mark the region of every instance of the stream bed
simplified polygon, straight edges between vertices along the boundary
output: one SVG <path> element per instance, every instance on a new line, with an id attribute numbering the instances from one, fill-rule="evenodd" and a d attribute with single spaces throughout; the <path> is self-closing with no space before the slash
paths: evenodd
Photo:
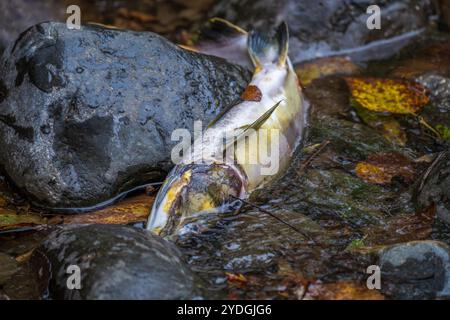
<path id="1" fill-rule="evenodd" d="M 363 61 L 352 61 L 341 56 L 320 58 L 297 63 L 295 67 L 306 97 L 311 105 L 307 136 L 296 152 L 286 173 L 274 182 L 252 194 L 248 201 L 261 208 L 245 206 L 239 211 L 220 215 L 198 215 L 189 226 L 190 233 L 168 239 L 178 247 L 185 261 L 203 287 L 201 298 L 238 299 L 358 299 L 449 298 L 450 276 L 449 270 L 450 240 L 449 176 L 450 161 L 449 138 L 437 138 L 421 124 L 417 117 L 403 114 L 379 115 L 370 121 L 355 104 L 345 77 L 405 79 L 419 83 L 426 88 L 429 99 L 420 114 L 434 128 L 450 128 L 450 36 L 448 32 L 430 29 L 388 59 Z M 40 299 L 49 297 L 48 283 L 42 280 L 42 267 L 32 253 L 52 231 L 65 225 L 82 224 L 124 224 L 143 229 L 157 190 L 154 186 L 138 191 L 105 208 L 87 213 L 64 215 L 34 208 L 6 177 L 0 180 L 0 299 Z M 412 258 L 401 268 L 382 268 L 380 291 L 367 288 L 368 266 L 396 264 L 388 261 L 390 250 L 400 250 Z M 370 170 L 365 176 L 360 169 L 366 163 L 391 170 L 382 182 L 374 180 Z M 418 251 L 426 257 L 427 270 L 421 270 Z M 270 212 L 289 224 L 283 224 L 264 211 Z M 387 122 L 396 125 L 382 127 Z"/>

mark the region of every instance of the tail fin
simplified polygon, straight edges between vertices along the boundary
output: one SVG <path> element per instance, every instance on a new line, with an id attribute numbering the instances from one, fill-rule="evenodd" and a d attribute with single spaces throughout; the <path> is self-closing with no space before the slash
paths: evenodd
<path id="1" fill-rule="evenodd" d="M 288 47 L 288 39 L 289 37 L 287 24 L 283 21 L 277 29 L 276 34 L 272 37 L 268 37 L 254 31 L 251 31 L 248 37 L 248 50 L 252 61 L 256 68 L 260 67 L 262 64 L 271 63 L 276 63 L 281 66 L 285 65 L 287 59 Z"/>

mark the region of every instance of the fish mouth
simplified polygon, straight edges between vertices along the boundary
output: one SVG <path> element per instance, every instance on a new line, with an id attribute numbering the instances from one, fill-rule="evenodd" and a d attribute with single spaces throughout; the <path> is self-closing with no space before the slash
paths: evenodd
<path id="1" fill-rule="evenodd" d="M 185 225 L 186 221 L 192 222 L 199 213 L 221 213 L 230 212 L 236 203 L 236 197 L 242 197 L 246 195 L 247 180 L 241 169 L 234 165 L 214 164 L 194 164 L 189 165 L 177 166 L 171 171 L 162 187 L 158 193 L 152 208 L 147 225 L 147 229 L 163 237 L 169 236 L 175 234 Z"/>

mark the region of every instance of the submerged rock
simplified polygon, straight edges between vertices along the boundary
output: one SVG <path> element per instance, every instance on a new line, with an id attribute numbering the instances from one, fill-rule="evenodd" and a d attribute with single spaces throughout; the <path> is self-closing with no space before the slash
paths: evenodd
<path id="1" fill-rule="evenodd" d="M 218 58 L 197 54 L 181 49 L 156 34 L 85 27 L 80 30 L 69 30 L 61 23 L 42 23 L 30 29 L 8 48 L 0 64 L 0 141 L 2 145 L 0 164 L 17 187 L 39 204 L 48 207 L 81 207 L 92 206 L 149 181 L 163 179 L 166 171 L 171 168 L 170 151 L 175 142 L 171 141 L 171 133 L 178 128 L 192 129 L 195 120 L 202 120 L 205 125 L 225 107 L 238 98 L 250 76 L 249 72 Z"/>
<path id="2" fill-rule="evenodd" d="M 6 254 L 2 253 L 0 253 L 0 286 L 2 286 L 17 270 L 17 264 L 16 260 L 12 257 Z"/>
<path id="3" fill-rule="evenodd" d="M 398 299 L 413 299 L 446 298 L 450 298 L 450 247 L 444 243 L 436 241 L 414 241 L 409 243 L 395 245 L 388 247 L 380 252 L 379 264 L 381 271 L 381 291 L 385 294 Z"/>
<path id="4" fill-rule="evenodd" d="M 52 232 L 44 241 L 42 245 L 33 253 L 32 262 L 49 260 L 51 275 L 49 282 L 49 288 L 50 298 L 57 299 L 191 299 L 200 297 L 202 289 L 200 281 L 184 263 L 181 255 L 174 245 L 144 230 L 122 225 L 72 225 Z M 74 271 L 67 272 L 69 266 L 79 266 L 81 279 L 80 283 L 81 289 L 69 289 L 67 284 Z M 36 270 L 39 277 L 44 277 L 47 273 L 44 265 L 43 270 Z"/>
<path id="5" fill-rule="evenodd" d="M 305 0 L 301 1 L 295 0 L 272 1 L 268 0 L 257 1 L 247 0 L 222 1 L 212 10 L 211 15 L 225 18 L 247 29 L 254 27 L 265 27 L 277 24 L 283 21 L 287 21 L 290 31 L 290 55 L 294 62 L 307 60 L 326 55 L 347 54 L 353 59 L 362 60 L 380 59 L 392 55 L 416 36 L 427 26 L 430 18 L 436 14 L 434 6 L 430 1 L 422 0 L 411 0 L 381 1 L 377 2 L 381 9 L 381 28 L 372 30 L 368 28 L 366 23 L 369 16 L 365 10 L 374 3 L 368 0 L 358 1 L 339 1 L 329 0 L 325 1 Z"/>
<path id="6" fill-rule="evenodd" d="M 437 217 L 450 225 L 450 152 L 446 151 L 438 155 L 439 158 L 434 163 L 428 175 L 423 177 L 423 181 L 419 186 L 417 201 L 421 207 L 425 207 L 435 203 L 436 207 Z"/>

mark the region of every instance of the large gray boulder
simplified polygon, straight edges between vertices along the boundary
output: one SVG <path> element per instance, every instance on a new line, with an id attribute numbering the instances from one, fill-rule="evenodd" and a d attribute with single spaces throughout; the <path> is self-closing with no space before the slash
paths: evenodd
<path id="1" fill-rule="evenodd" d="M 64 227 L 52 232 L 36 250 L 33 254 L 31 262 L 40 282 L 48 284 L 49 298 L 56 299 L 189 299 L 202 298 L 203 284 L 192 272 L 184 262 L 180 252 L 173 244 L 147 231 L 129 226 L 113 225 L 85 225 L 79 226 L 74 225 Z M 74 287 L 77 283 L 73 277 L 76 271 L 68 266 L 75 266 L 79 268 L 80 282 L 81 289 Z"/>
<path id="2" fill-rule="evenodd" d="M 210 17 L 219 16 L 227 19 L 246 29 L 256 28 L 265 28 L 278 24 L 282 21 L 288 22 L 290 33 L 290 56 L 294 63 L 322 56 L 342 54 L 348 55 L 357 60 L 365 60 L 380 59 L 391 55 L 410 42 L 410 40 L 418 36 L 429 23 L 430 19 L 436 15 L 436 9 L 431 1 L 425 0 L 385 0 L 381 1 L 361 0 L 346 0 L 342 1 L 330 0 L 321 1 L 311 0 L 282 0 L 278 1 L 268 0 L 222 0 L 211 10 Z M 381 30 L 371 30 L 367 28 L 366 22 L 369 16 L 366 11 L 371 4 L 377 4 L 381 9 Z"/>
<path id="3" fill-rule="evenodd" d="M 167 170 L 171 169 L 170 152 L 172 147 L 171 132 L 178 128 L 186 128 L 192 131 L 194 121 L 200 119 L 206 124 L 225 107 L 239 97 L 251 75 L 248 71 L 228 63 L 223 59 L 194 53 L 181 49 L 156 34 L 114 30 L 86 26 L 79 30 L 70 30 L 62 23 L 42 23 L 30 29 L 6 50 L 0 62 L 0 165 L 17 187 L 38 204 L 47 207 L 86 207 L 95 205 L 145 182 L 163 179 Z"/>

